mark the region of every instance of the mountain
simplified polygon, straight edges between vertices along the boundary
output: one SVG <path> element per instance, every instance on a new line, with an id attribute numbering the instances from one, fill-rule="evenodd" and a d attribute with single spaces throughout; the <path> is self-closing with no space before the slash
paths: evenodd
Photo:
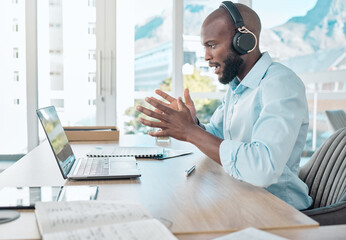
<path id="1" fill-rule="evenodd" d="M 135 44 L 136 54 L 159 46 L 167 42 L 172 41 L 172 12 L 165 9 L 159 16 L 154 16 L 143 23 L 135 26 Z M 189 4 L 185 4 L 184 9 L 184 33 L 189 33 L 189 35 L 200 36 L 200 28 L 204 19 L 205 19 L 207 15 L 215 9 L 215 3 L 209 0 L 184 0 Z"/>
<path id="2" fill-rule="evenodd" d="M 305 16 L 295 17 L 292 18 L 282 25 L 269 29 L 263 29 L 260 38 L 260 45 L 261 51 L 269 51 L 274 58 L 280 60 L 313 53 L 319 50 L 333 48 L 341 46 L 346 46 L 346 0 L 318 0 L 316 4 Z M 136 53 L 150 49 L 172 40 L 171 36 L 172 28 L 172 13 L 166 10 L 159 16 L 155 16 L 141 25 L 137 25 L 135 33 L 136 43 Z M 184 33 L 199 36 L 200 32 L 200 27 L 205 17 L 217 7 L 214 1 L 206 0 L 186 0 L 187 3 L 184 8 Z"/>
<path id="3" fill-rule="evenodd" d="M 307 55 L 322 49 L 334 48 L 340 46 L 346 46 L 346 0 L 318 0 L 314 8 L 307 12 L 305 16 L 292 18 L 282 25 L 269 29 L 263 29 L 261 36 L 261 41 L 260 45 L 262 50 L 268 50 L 276 59 L 284 59 L 296 56 Z"/>

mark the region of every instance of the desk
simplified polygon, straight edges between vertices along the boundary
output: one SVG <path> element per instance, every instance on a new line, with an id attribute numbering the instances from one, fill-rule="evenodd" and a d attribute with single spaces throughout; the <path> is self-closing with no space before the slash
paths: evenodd
<path id="1" fill-rule="evenodd" d="M 267 232 L 292 240 L 327 240 L 325 239 L 332 240 L 345 240 L 346 232 L 346 225 L 335 225 L 331 226 L 314 227 L 308 228 L 295 228 L 270 230 L 266 230 Z M 175 236 L 180 240 L 210 240 L 228 234 L 226 233 L 206 233 L 204 234 L 180 234 Z"/>
<path id="2" fill-rule="evenodd" d="M 158 160 L 148 159 L 138 160 L 142 175 L 139 179 L 95 181 L 67 181 L 63 179 L 48 143 L 45 141 L 9 168 L 0 174 L 0 188 L 7 186 L 34 186 L 57 185 L 83 185 L 87 184 L 99 186 L 98 200 L 121 200 L 134 201 L 143 205 L 156 218 L 162 222 L 175 234 L 208 233 L 225 233 L 238 230 L 250 226 L 262 229 L 275 229 L 296 228 L 318 226 L 318 223 L 308 217 L 263 189 L 251 185 L 244 182 L 240 182 L 229 176 L 222 167 L 207 157 L 191 144 L 172 140 L 172 142 L 160 145 L 177 149 L 188 149 L 193 150 L 194 154 L 165 160 Z M 23 211 L 21 218 L 13 222 L 0 225 L 0 239 L 8 238 L 17 239 L 37 239 L 39 236 L 33 211 Z M 124 135 L 120 137 L 120 146 L 146 145 L 151 146 L 155 144 L 155 139 L 149 136 Z M 84 156 L 92 147 L 99 146 L 104 144 L 73 144 L 72 147 L 76 156 Z M 189 168 L 196 163 L 196 169 L 187 179 L 184 174 L 185 169 Z M 109 145 L 116 145 L 119 143 L 103 143 Z"/>

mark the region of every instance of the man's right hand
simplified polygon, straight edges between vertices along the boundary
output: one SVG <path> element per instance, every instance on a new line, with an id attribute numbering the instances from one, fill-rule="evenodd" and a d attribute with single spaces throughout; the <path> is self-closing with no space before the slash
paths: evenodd
<path id="1" fill-rule="evenodd" d="M 175 110 L 178 110 L 178 106 L 177 99 L 158 89 L 154 91 L 157 94 L 169 102 L 170 103 L 167 103 L 160 101 L 163 105 L 167 106 Z M 187 87 L 184 91 L 184 95 L 185 103 L 188 108 L 190 111 L 192 118 L 197 123 L 196 111 L 193 100 L 192 100 L 188 90 Z M 155 112 L 161 113 L 161 111 L 157 109 L 155 109 Z"/>

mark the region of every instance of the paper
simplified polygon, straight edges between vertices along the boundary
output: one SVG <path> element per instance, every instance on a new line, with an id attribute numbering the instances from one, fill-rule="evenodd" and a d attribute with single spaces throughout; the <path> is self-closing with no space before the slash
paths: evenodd
<path id="1" fill-rule="evenodd" d="M 165 159 L 172 158 L 185 155 L 192 154 L 192 152 L 187 150 L 178 150 L 166 148 L 164 148 L 164 152 L 163 156 L 159 157 L 155 157 L 156 159 L 163 160 Z"/>
<path id="2" fill-rule="evenodd" d="M 167 148 L 157 147 L 115 147 L 117 148 L 111 147 L 98 147 L 92 150 L 86 155 L 89 157 L 117 157 L 132 156 L 140 158 L 152 158 L 162 160 L 175 157 L 191 154 L 193 152 L 186 150 L 179 150 Z"/>
<path id="3" fill-rule="evenodd" d="M 43 239 L 46 240 L 70 239 L 77 240 L 91 239 L 100 240 L 109 240 L 107 239 L 118 240 L 130 239 L 133 240 L 174 240 L 176 239 L 160 222 L 155 219 L 150 219 L 152 220 L 139 221 L 128 223 L 124 223 L 113 225 L 108 225 L 96 227 L 85 229 L 81 229 L 73 231 L 65 232 L 60 232 L 57 234 L 49 234 L 45 235 Z"/>
<path id="4" fill-rule="evenodd" d="M 131 240 L 150 239 L 156 240 L 163 239 L 176 239 L 172 233 L 161 223 L 155 219 L 140 205 L 135 203 L 108 201 L 74 201 L 72 202 L 38 202 L 35 206 L 35 212 L 40 232 L 44 240 L 57 239 L 71 239 L 75 240 L 84 239 L 95 239 L 99 240 L 106 239 L 133 239 Z"/>
<path id="5" fill-rule="evenodd" d="M 44 233 L 73 230 L 78 228 L 99 226 L 104 224 L 126 222 L 137 220 L 148 219 L 152 218 L 150 214 L 139 204 L 108 201 L 73 201 L 71 202 L 38 202 L 35 206 L 35 211 L 41 232 Z"/>
<path id="6" fill-rule="evenodd" d="M 86 155 L 89 157 L 122 157 L 126 156 L 141 157 L 162 157 L 163 155 L 163 148 L 161 147 L 114 147 L 98 147 L 93 149 Z"/>
<path id="7" fill-rule="evenodd" d="M 214 240 L 246 240 L 250 239 L 253 240 L 289 240 L 287 239 L 270 233 L 250 227 L 249 228 L 243 229 L 243 230 L 220 237 L 213 239 Z"/>

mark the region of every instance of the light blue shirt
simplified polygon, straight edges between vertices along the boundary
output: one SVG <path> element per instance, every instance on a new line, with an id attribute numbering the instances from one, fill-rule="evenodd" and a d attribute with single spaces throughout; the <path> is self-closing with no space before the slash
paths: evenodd
<path id="1" fill-rule="evenodd" d="M 308 193 L 308 187 L 298 176 L 300 157 L 305 144 L 309 121 L 307 103 L 304 84 L 296 74 L 286 67 L 279 63 L 273 62 L 268 53 L 264 53 L 252 69 L 240 83 L 236 78 L 231 82 L 221 105 L 216 110 L 211 118 L 210 123 L 205 125 L 206 130 L 218 137 L 223 139 L 219 151 L 222 165 L 226 172 L 237 179 L 262 187 L 286 202 L 298 209 L 306 209 L 312 204 L 312 200 Z"/>

